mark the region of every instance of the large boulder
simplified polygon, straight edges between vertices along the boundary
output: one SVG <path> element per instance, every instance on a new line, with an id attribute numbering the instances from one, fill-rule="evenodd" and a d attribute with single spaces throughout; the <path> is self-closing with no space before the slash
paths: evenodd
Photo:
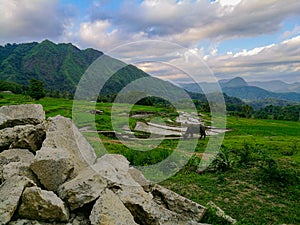
<path id="1" fill-rule="evenodd" d="M 90 220 L 92 225 L 137 225 L 137 223 L 135 222 L 133 217 L 130 212 L 124 205 L 121 201 L 113 192 L 109 190 L 105 190 L 101 195 L 94 205 L 90 215 Z"/>
<path id="2" fill-rule="evenodd" d="M 32 181 L 25 177 L 17 176 L 15 175 L 6 180 L 0 187 L 0 224 L 6 224 L 10 221 L 14 214 L 17 208 L 22 194 L 25 187 L 33 186 L 34 184 Z"/>
<path id="3" fill-rule="evenodd" d="M 58 190 L 58 194 L 60 198 L 67 202 L 71 210 L 74 210 L 85 205 L 86 204 L 91 202 L 98 198 L 103 190 L 106 188 L 107 184 L 106 180 L 99 174 L 95 172 L 92 168 L 88 167 L 85 169 L 80 171 L 80 172 L 76 177 L 71 180 L 66 182 L 60 186 Z"/>
<path id="4" fill-rule="evenodd" d="M 97 159 L 96 163 L 91 167 L 95 172 L 99 174 L 106 179 L 107 183 L 111 186 L 133 186 L 140 187 L 140 185 L 130 176 L 129 171 L 129 162 L 124 156 L 116 154 L 107 154 Z"/>
<path id="5" fill-rule="evenodd" d="M 71 175 L 74 169 L 74 164 L 72 155 L 70 155 L 68 151 L 64 149 L 58 148 L 51 148 L 43 147 L 37 153 L 33 161 L 30 166 L 33 172 L 37 175 L 39 180 L 47 190 L 53 191 L 57 191 L 58 187 L 66 181 Z"/>
<path id="6" fill-rule="evenodd" d="M 1 168 L 1 163 L 2 161 L 11 162 L 18 162 L 29 163 L 29 164 L 33 161 L 34 157 L 33 153 L 26 149 L 8 149 L 10 150 L 6 150 L 0 153 L 0 166 Z"/>
<path id="7" fill-rule="evenodd" d="M 53 221 L 59 221 L 64 222 L 68 221 L 69 217 L 69 213 L 67 208 L 65 207 L 64 203 L 56 194 L 51 191 L 47 191 L 43 190 L 38 187 L 30 187 L 25 189 L 22 195 L 22 199 L 21 204 L 18 211 L 19 216 L 23 218 L 35 220 L 43 220 L 52 222 Z"/>
<path id="8" fill-rule="evenodd" d="M 79 171 L 94 163 L 97 157 L 91 145 L 87 141 L 70 119 L 61 116 L 57 116 L 50 119 L 49 117 L 46 128 L 46 138 L 42 145 L 43 147 L 58 148 L 66 149 L 73 157 L 74 161 L 74 165 L 75 175 Z"/>
<path id="9" fill-rule="evenodd" d="M 19 174 L 17 175 L 25 176 L 31 179 L 33 178 L 32 175 L 33 175 L 31 171 L 29 171 L 29 166 L 32 161 L 33 161 L 34 157 L 34 156 L 29 150 L 23 149 L 10 149 L 4 151 L 0 153 L 0 181 L 2 180 L 3 181 L 10 177 L 14 174 Z"/>
<path id="10" fill-rule="evenodd" d="M 34 152 L 40 149 L 45 138 L 46 133 L 45 132 L 43 125 L 40 124 L 35 126 L 33 125 L 28 125 L 16 126 L 12 128 L 7 128 L 0 130 L 0 151 L 15 148 L 28 149 Z"/>
<path id="11" fill-rule="evenodd" d="M 143 189 L 147 192 L 151 191 L 151 185 L 150 181 L 147 180 L 144 176 L 141 171 L 133 167 L 130 167 L 128 171 L 129 174 L 134 180 L 136 182 L 143 187 Z"/>
<path id="12" fill-rule="evenodd" d="M 1 177 L 0 178 L 3 182 L 14 175 L 24 176 L 35 182 L 36 184 L 39 183 L 36 176 L 35 175 L 30 168 L 30 164 L 22 162 L 12 162 L 3 166 L 2 175 L 0 172 Z"/>
<path id="13" fill-rule="evenodd" d="M 0 107 L 0 129 L 2 129 L 8 127 L 12 127 L 18 125 L 32 124 L 35 125 L 41 123 L 44 119 L 45 121 L 45 113 L 43 109 L 42 105 L 36 104 L 28 104 L 24 105 L 16 105 L 4 106 Z"/>
<path id="14" fill-rule="evenodd" d="M 205 207 L 194 202 L 188 199 L 181 196 L 174 192 L 159 185 L 155 185 L 152 189 L 152 194 L 154 198 L 154 201 L 160 205 L 162 205 L 166 208 L 180 215 L 181 217 L 186 219 L 187 221 L 190 220 L 197 222 L 200 222 L 206 211 Z"/>

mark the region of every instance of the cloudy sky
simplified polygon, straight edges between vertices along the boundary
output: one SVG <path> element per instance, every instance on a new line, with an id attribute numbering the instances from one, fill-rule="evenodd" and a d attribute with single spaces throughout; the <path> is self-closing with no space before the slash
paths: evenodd
<path id="1" fill-rule="evenodd" d="M 145 41 L 143 45 L 134 45 L 135 51 L 126 52 L 126 58 L 137 57 L 140 51 L 146 52 L 149 56 L 155 52 L 152 62 L 159 59 L 165 63 L 139 63 L 140 67 L 150 73 L 174 81 L 184 82 L 184 71 L 172 66 L 178 55 L 185 55 L 184 51 L 196 55 L 218 79 L 226 79 L 238 76 L 245 78 L 247 81 L 280 79 L 287 82 L 296 82 L 300 80 L 300 0 L 190 0 L 135 0 L 121 1 L 91 0 L 0 0 L 0 44 L 39 41 L 48 39 L 56 43 L 70 42 L 83 49 L 90 47 L 109 53 L 113 49 L 125 44 Z M 196 71 L 199 66 L 199 62 L 185 60 L 188 66 Z M 159 44 L 153 44 L 153 40 L 171 44 L 165 48 Z M 180 46 L 185 50 L 178 54 L 179 49 L 172 49 L 172 44 Z M 202 73 L 202 78 L 206 77 Z"/>

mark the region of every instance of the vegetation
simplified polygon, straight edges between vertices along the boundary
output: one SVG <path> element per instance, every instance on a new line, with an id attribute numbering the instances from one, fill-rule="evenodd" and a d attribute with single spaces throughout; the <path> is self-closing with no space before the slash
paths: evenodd
<path id="1" fill-rule="evenodd" d="M 299 198 L 300 194 L 300 127 L 298 122 L 268 119 L 258 119 L 234 116 L 229 115 L 227 119 L 227 127 L 230 131 L 226 133 L 221 150 L 209 168 L 202 173 L 198 174 L 198 167 L 210 137 L 205 140 L 200 140 L 188 163 L 177 174 L 160 184 L 194 201 L 207 206 L 208 201 L 212 201 L 229 215 L 237 220 L 239 224 L 300 224 L 299 214 L 300 208 Z M 178 140 L 174 139 L 166 139 L 151 151 L 135 151 L 124 145 L 117 139 L 100 133 L 101 140 L 108 152 L 124 154 L 132 165 L 150 165 L 168 157 L 177 146 Z M 47 117 L 59 114 L 68 117 L 72 117 L 72 100 L 46 97 L 37 101 L 28 96 L 2 93 L 0 100 L 0 105 L 28 103 L 38 103 L 43 104 Z M 160 117 L 164 122 L 169 118 L 174 119 L 176 113 L 169 108 L 137 105 L 131 109 L 131 115 L 135 115 L 142 111 L 151 114 L 150 120 L 155 117 Z M 91 115 L 91 119 L 95 119 L 97 130 L 111 131 L 111 103 L 103 103 L 97 102 L 96 107 L 104 112 L 99 115 Z M 229 224 L 223 220 L 215 216 L 213 210 L 209 210 L 205 217 L 203 222 L 214 224 Z M 92 145 L 96 144 L 97 140 L 95 135 L 87 132 L 85 135 Z M 151 141 L 144 138 L 143 142 L 136 142 L 137 147 L 151 146 Z M 130 126 L 132 129 L 138 119 L 130 118 Z M 190 139 L 183 140 L 185 145 L 189 145 Z M 122 103 L 116 109 L 122 112 Z M 87 126 L 83 122 L 80 127 Z M 83 112 L 88 110 L 84 107 Z M 97 154 L 104 154 L 102 151 Z M 205 117 L 209 117 L 208 113 Z"/>
<path id="2" fill-rule="evenodd" d="M 300 121 L 300 105 L 282 106 L 276 106 L 270 105 L 259 110 L 254 113 L 254 117 L 260 119 L 268 119 L 283 120 L 296 121 Z"/>
<path id="3" fill-rule="evenodd" d="M 35 79 L 31 79 L 30 82 L 29 90 L 28 91 L 28 95 L 33 98 L 33 99 L 38 100 L 46 96 L 44 87 L 44 83 L 40 81 Z"/>

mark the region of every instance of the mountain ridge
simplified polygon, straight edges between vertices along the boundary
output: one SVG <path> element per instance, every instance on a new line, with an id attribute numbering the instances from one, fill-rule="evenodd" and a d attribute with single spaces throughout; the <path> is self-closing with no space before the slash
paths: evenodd
<path id="1" fill-rule="evenodd" d="M 276 93 L 257 86 L 252 86 L 251 83 L 246 82 L 243 78 L 239 77 L 234 78 L 229 80 L 221 80 L 217 83 L 213 83 L 203 82 L 198 84 L 194 83 L 186 84 L 182 84 L 182 87 L 189 91 L 200 93 L 204 93 L 201 87 L 205 87 L 206 92 L 213 92 L 216 88 L 216 84 L 219 84 L 223 92 L 229 96 L 239 98 L 245 101 L 257 101 L 274 99 L 286 101 L 288 105 L 292 102 L 300 102 L 300 93 L 294 92 L 280 92 Z"/>

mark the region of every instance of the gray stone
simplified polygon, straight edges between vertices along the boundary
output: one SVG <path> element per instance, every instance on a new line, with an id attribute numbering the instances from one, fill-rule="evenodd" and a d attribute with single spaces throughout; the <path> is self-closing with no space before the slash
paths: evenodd
<path id="1" fill-rule="evenodd" d="M 38 187 L 30 187 L 25 189 L 22 195 L 22 200 L 18 212 L 20 217 L 28 219 L 36 220 L 53 221 L 57 221 L 66 222 L 69 218 L 69 214 L 67 209 L 64 205 L 64 203 L 56 194 L 51 191 L 47 191 L 43 190 Z"/>
<path id="2" fill-rule="evenodd" d="M 121 201 L 113 192 L 109 190 L 105 190 L 101 195 L 94 205 L 90 215 L 90 220 L 92 225 L 137 225 L 137 223 L 135 223 L 134 219 L 129 210 L 125 207 Z"/>
<path id="3" fill-rule="evenodd" d="M 15 175 L 6 180 L 0 187 L 0 224 L 5 224 L 9 222 L 14 214 L 16 209 L 17 209 L 21 196 L 25 187 L 32 186 L 35 184 L 27 178 L 25 177 L 17 176 Z"/>
<path id="4" fill-rule="evenodd" d="M 236 221 L 238 220 L 234 219 L 228 215 L 226 215 L 224 211 L 213 202 L 211 201 L 209 202 L 208 203 L 208 207 L 209 207 L 215 211 L 216 212 L 216 216 L 220 217 L 221 218 L 230 223 L 235 224 L 238 222 Z"/>
<path id="5" fill-rule="evenodd" d="M 107 184 L 106 180 L 99 174 L 95 172 L 92 168 L 88 167 L 85 169 L 80 171 L 80 172 L 76 177 L 71 180 L 66 182 L 59 187 L 58 192 L 59 197 L 67 202 L 71 210 L 74 210 L 84 205 L 93 201 L 99 197 L 102 191 L 106 188 Z"/>
<path id="6" fill-rule="evenodd" d="M 37 184 L 38 183 L 39 183 L 36 177 L 29 167 L 30 167 L 30 164 L 21 162 L 12 162 L 3 166 L 2 175 L 2 181 L 4 181 L 7 179 L 8 179 L 14 175 L 17 175 L 26 177 L 33 181 Z M 1 171 L 0 174 L 1 176 Z"/>
<path id="7" fill-rule="evenodd" d="M 150 181 L 147 180 L 142 173 L 142 172 L 137 169 L 133 167 L 130 167 L 128 171 L 129 175 L 140 185 L 141 185 L 146 192 L 152 191 L 151 190 L 151 185 Z"/>
<path id="8" fill-rule="evenodd" d="M 0 129 L 11 127 L 18 125 L 31 124 L 35 125 L 42 122 L 45 118 L 45 113 L 43 109 L 42 105 L 36 104 L 27 104 L 25 105 L 14 105 L 4 106 L 0 107 Z"/>
<path id="9" fill-rule="evenodd" d="M 38 126 L 30 125 L 25 125 L 21 126 L 16 126 L 12 128 L 7 128 L 0 130 L 0 151 L 15 148 L 27 149 L 34 152 L 40 149 L 45 138 L 45 133 L 43 125 L 36 125 Z"/>
<path id="10" fill-rule="evenodd" d="M 205 207 L 179 195 L 176 193 L 159 185 L 155 185 L 152 189 L 152 194 L 154 197 L 154 201 L 160 205 L 161 205 L 170 210 L 178 214 L 183 218 L 187 220 L 191 220 L 195 222 L 200 222 L 206 211 Z"/>
<path id="11" fill-rule="evenodd" d="M 106 179 L 108 184 L 111 186 L 115 185 L 136 186 L 140 187 L 140 185 L 130 176 L 129 171 L 129 162 L 124 156 L 116 154 L 107 154 L 99 158 L 98 158 L 96 162 L 92 167 L 95 171 Z"/>
<path id="12" fill-rule="evenodd" d="M 2 182 L 8 178 L 15 174 L 28 177 L 30 179 L 34 181 L 34 177 L 31 171 L 29 171 L 29 166 L 32 161 L 33 161 L 34 155 L 29 151 L 25 149 L 9 149 L 11 150 L 6 150 L 0 153 L 0 182 L 2 179 Z"/>
<path id="13" fill-rule="evenodd" d="M 98 159 L 93 168 L 99 174 L 105 178 L 108 184 L 108 188 L 114 192 L 129 210 L 135 219 L 136 223 L 141 224 L 163 224 L 168 221 L 174 222 L 172 223 L 176 225 L 178 221 L 177 214 L 168 210 L 162 206 L 153 201 L 153 197 L 151 193 L 145 192 L 143 188 L 130 176 L 129 171 L 129 162 L 124 156 L 112 154 L 108 154 Z"/>
<path id="14" fill-rule="evenodd" d="M 23 173 L 21 170 L 21 164 L 27 167 L 33 160 L 34 159 L 34 155 L 28 150 L 24 149 L 9 149 L 11 150 L 6 150 L 0 153 L 0 180 L 4 181 L 5 179 L 10 177 L 14 174 L 24 175 L 27 174 L 26 176 L 27 178 L 29 174 L 26 172 Z M 13 162 L 15 163 L 7 167 L 7 165 L 11 163 Z M 5 173 L 3 175 L 3 173 L 4 168 L 5 169 Z M 33 177 L 29 176 L 30 180 Z"/>
<path id="15" fill-rule="evenodd" d="M 26 149 L 8 149 L 10 150 L 6 150 L 0 153 L 0 159 L 9 161 L 10 162 L 18 162 L 29 163 L 29 164 L 33 161 L 34 157 L 33 153 Z M 1 160 L 0 162 L 0 167 L 1 165 Z"/>
<path id="16" fill-rule="evenodd" d="M 57 116 L 50 119 L 49 117 L 46 128 L 46 138 L 43 143 L 43 147 L 58 148 L 62 148 L 67 150 L 73 156 L 75 169 L 75 175 L 79 171 L 90 165 L 94 164 L 97 158 L 95 152 L 91 146 L 70 119 L 61 116 Z"/>
<path id="17" fill-rule="evenodd" d="M 37 153 L 33 161 L 30 166 L 33 172 L 37 175 L 39 180 L 47 190 L 57 191 L 58 187 L 66 181 L 70 176 L 74 169 L 74 164 L 72 155 L 69 154 L 67 150 L 59 148 L 51 148 L 43 147 Z"/>

